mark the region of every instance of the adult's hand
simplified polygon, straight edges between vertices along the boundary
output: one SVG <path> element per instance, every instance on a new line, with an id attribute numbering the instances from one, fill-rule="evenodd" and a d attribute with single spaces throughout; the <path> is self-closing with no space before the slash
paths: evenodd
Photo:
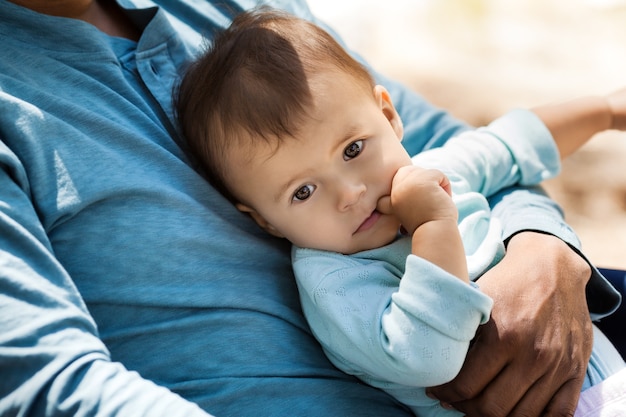
<path id="1" fill-rule="evenodd" d="M 472 417 L 513 416 L 573 416 L 592 349 L 592 327 L 585 296 L 585 286 L 592 272 L 586 261 L 561 240 L 551 235 L 532 232 L 521 232 L 510 240 L 504 260 L 478 280 L 481 290 L 495 299 L 490 321 L 479 329 L 461 371 L 453 381 L 429 390 L 431 395 Z"/>

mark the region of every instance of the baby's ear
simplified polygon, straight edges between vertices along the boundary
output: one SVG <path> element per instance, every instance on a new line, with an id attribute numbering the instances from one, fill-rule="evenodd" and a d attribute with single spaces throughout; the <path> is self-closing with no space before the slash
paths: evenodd
<path id="1" fill-rule="evenodd" d="M 403 134 L 403 124 L 401 119 L 399 115 L 394 106 L 389 93 L 386 88 L 380 85 L 376 85 L 374 88 L 374 92 L 375 98 L 384 115 L 390 123 L 392 127 L 398 138 L 398 139 L 402 140 Z"/>
<path id="2" fill-rule="evenodd" d="M 268 233 L 276 237 L 285 238 L 279 231 L 254 209 L 241 203 L 237 203 L 235 206 L 241 212 L 249 214 L 258 225 L 264 230 Z"/>

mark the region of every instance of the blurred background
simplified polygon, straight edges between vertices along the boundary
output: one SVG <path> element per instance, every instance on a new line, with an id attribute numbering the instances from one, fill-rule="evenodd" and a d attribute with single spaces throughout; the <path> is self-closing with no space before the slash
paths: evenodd
<path id="1" fill-rule="evenodd" d="M 514 107 L 528 107 L 587 94 L 605 94 L 626 85 L 626 0 L 425 0 L 308 0 L 314 13 L 328 23 L 343 37 L 349 47 L 363 55 L 377 69 L 403 82 L 420 93 L 433 103 L 474 125 L 485 124 Z M 608 132 L 599 135 L 565 162 L 561 176 L 545 183 L 546 190 L 563 207 L 566 218 L 581 238 L 584 253 L 599 266 L 626 269 L 626 133 Z"/>

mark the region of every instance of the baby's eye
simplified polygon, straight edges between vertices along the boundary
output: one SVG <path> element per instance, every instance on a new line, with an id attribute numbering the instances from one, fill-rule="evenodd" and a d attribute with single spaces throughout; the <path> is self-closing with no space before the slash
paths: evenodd
<path id="1" fill-rule="evenodd" d="M 345 160 L 349 160 L 354 158 L 358 156 L 361 152 L 363 148 L 363 140 L 357 140 L 357 141 L 350 143 L 344 150 L 343 155 L 343 159 Z"/>
<path id="2" fill-rule="evenodd" d="M 302 201 L 306 200 L 311 196 L 314 191 L 316 187 L 313 185 L 308 184 L 301 187 L 294 193 L 293 198 L 294 201 Z"/>

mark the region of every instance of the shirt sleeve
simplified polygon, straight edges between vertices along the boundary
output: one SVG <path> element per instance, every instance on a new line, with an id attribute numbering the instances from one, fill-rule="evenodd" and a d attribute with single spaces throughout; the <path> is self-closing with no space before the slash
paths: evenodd
<path id="1" fill-rule="evenodd" d="M 98 414 L 124 416 L 150 415 L 155 416 L 208 416 L 200 408 L 168 390 L 142 378 L 138 374 L 111 360 L 108 350 L 98 338 L 96 327 L 72 281 L 55 258 L 50 244 L 29 197 L 30 191 L 26 174 L 16 157 L 0 141 L 0 272 L 2 279 L 0 290 L 0 366 L 3 376 L 0 380 L 0 409 L 5 415 L 19 414 L 21 405 L 29 402 L 32 415 L 76 416 Z"/>
<path id="2" fill-rule="evenodd" d="M 376 380 L 416 387 L 423 387 L 441 384 L 451 380 L 461 368 L 471 340 L 480 324 L 488 321 L 493 301 L 473 285 L 462 281 L 434 265 L 413 255 L 406 257 L 406 272 L 400 277 L 397 269 L 385 261 L 358 262 L 350 257 L 305 249 L 298 249 L 294 258 L 294 266 L 304 312 L 314 333 L 335 365 L 347 372 L 377 386 Z M 406 243 L 401 241 L 379 250 L 393 252 Z M 388 256 L 407 256 L 404 249 L 401 254 Z"/>
<path id="3" fill-rule="evenodd" d="M 517 184 L 528 185 L 535 185 L 558 174 L 561 166 L 558 150 L 549 131 L 535 114 L 526 110 L 516 110 L 499 118 L 486 127 L 463 132 L 450 140 L 442 147 L 425 151 L 413 157 L 413 163 L 423 167 L 440 169 L 452 177 L 460 177 L 462 186 L 457 192 L 477 192 L 488 197 L 503 189 Z"/>

